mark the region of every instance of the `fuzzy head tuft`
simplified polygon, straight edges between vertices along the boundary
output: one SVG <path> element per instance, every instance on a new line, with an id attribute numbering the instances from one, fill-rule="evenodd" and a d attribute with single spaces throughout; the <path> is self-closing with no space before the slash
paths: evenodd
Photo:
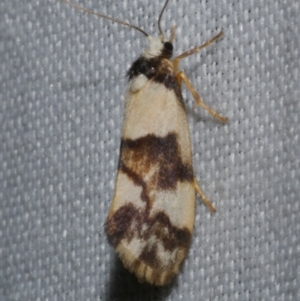
<path id="1" fill-rule="evenodd" d="M 149 59 L 156 57 L 162 56 L 167 58 L 171 58 L 172 54 L 173 46 L 171 42 L 167 41 L 165 42 L 161 36 L 159 37 L 148 36 L 148 45 L 147 49 L 143 52 L 142 56 Z"/>

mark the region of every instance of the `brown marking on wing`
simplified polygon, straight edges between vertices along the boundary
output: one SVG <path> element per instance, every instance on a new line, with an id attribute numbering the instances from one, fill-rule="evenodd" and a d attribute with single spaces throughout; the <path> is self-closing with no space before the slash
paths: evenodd
<path id="1" fill-rule="evenodd" d="M 157 247 L 156 245 L 152 245 L 152 246 L 144 248 L 138 260 L 146 263 L 153 268 L 158 269 L 160 268 L 161 264 L 159 258 L 158 260 L 157 251 Z"/>
<path id="2" fill-rule="evenodd" d="M 105 231 L 108 238 L 109 242 L 112 246 L 116 247 L 122 239 L 126 238 L 129 242 L 135 234 L 134 231 L 138 230 L 138 225 L 141 221 L 141 213 L 131 204 L 123 206 L 112 215 L 112 217 L 107 220 L 105 224 Z"/>
<path id="3" fill-rule="evenodd" d="M 190 244 L 191 238 L 191 231 L 186 228 L 180 228 L 173 225 L 167 215 L 161 211 L 150 217 L 151 204 L 156 201 L 150 197 L 152 190 L 176 190 L 177 181 L 193 183 L 193 171 L 190 163 L 183 163 L 176 133 L 170 133 L 164 137 L 158 137 L 150 134 L 135 140 L 128 139 L 122 140 L 119 167 L 119 171 L 127 175 L 135 185 L 142 187 L 141 200 L 147 204 L 144 210 L 136 208 L 130 199 L 126 200 L 126 204 L 121 207 L 110 215 L 107 220 L 105 226 L 105 231 L 109 241 L 116 249 L 122 240 L 129 244 L 133 238 L 138 239 L 145 245 L 139 257 L 133 263 L 127 264 L 125 257 L 120 256 L 125 265 L 139 277 L 141 281 L 144 281 L 142 269 L 149 267 L 152 269 L 152 279 L 160 279 L 161 275 L 164 275 L 162 282 L 157 281 L 157 283 L 165 283 L 170 280 L 177 272 L 178 268 L 186 253 Z M 155 242 L 159 243 L 164 249 L 165 255 L 170 257 L 169 260 L 162 260 L 162 254 L 158 254 L 158 248 Z"/>
<path id="4" fill-rule="evenodd" d="M 190 231 L 185 228 L 180 228 L 173 226 L 168 216 L 163 212 L 158 212 L 154 217 L 150 219 L 150 228 L 155 234 L 155 236 L 159 238 L 165 249 L 171 252 L 176 248 L 188 248 L 190 243 L 191 234 Z M 149 231 L 147 234 L 150 236 L 153 234 Z"/>
<path id="5" fill-rule="evenodd" d="M 135 185 L 143 187 L 142 188 L 141 198 L 147 205 L 147 207 L 149 207 L 150 201 L 150 199 L 148 195 L 147 186 L 146 184 L 140 176 L 134 171 L 129 168 L 124 164 L 121 163 L 121 161 L 120 159 L 119 166 L 119 170 L 126 174 L 133 182 Z"/>
<path id="6" fill-rule="evenodd" d="M 158 242 L 162 244 L 165 250 L 171 253 L 176 249 L 187 250 L 190 244 L 191 238 L 191 232 L 186 228 L 179 228 L 173 225 L 172 224 L 168 216 L 163 212 L 159 212 L 152 217 L 150 217 L 142 211 L 135 208 L 132 203 L 128 203 L 117 210 L 107 221 L 105 225 L 105 229 L 109 242 L 116 248 L 120 241 L 125 239 L 129 244 L 133 237 L 140 239 L 141 241 L 148 242 L 150 237 L 155 237 Z M 139 259 L 139 260 L 144 262 L 151 267 L 154 268 L 161 266 L 157 252 L 157 248 L 152 245 L 146 244 L 146 245 Z"/>
<path id="7" fill-rule="evenodd" d="M 158 137 L 152 134 L 133 140 L 129 139 L 122 140 L 121 145 L 121 152 L 119 165 L 119 169 L 123 171 L 126 169 L 126 174 L 134 173 L 136 176 L 133 181 L 140 186 L 139 182 L 152 172 L 150 178 L 145 181 L 148 187 L 163 190 L 175 189 L 178 181 L 184 181 L 193 182 L 193 170 L 191 164 L 182 162 L 181 154 L 177 139 L 176 133 L 170 133 L 164 137 Z"/>

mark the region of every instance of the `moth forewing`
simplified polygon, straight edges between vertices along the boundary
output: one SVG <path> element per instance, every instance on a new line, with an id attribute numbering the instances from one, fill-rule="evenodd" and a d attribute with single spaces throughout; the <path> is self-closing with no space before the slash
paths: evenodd
<path id="1" fill-rule="evenodd" d="M 140 281 L 144 281 L 158 285 L 163 285 L 169 282 L 178 271 L 180 265 L 189 247 L 194 220 L 195 193 L 190 141 L 187 120 L 182 101 L 173 91 L 154 79 L 149 79 L 150 83 L 140 91 L 132 93 L 128 90 L 120 155 L 119 167 L 116 184 L 115 194 L 108 217 L 106 225 L 106 230 L 109 240 L 119 253 L 125 266 L 136 274 Z"/>

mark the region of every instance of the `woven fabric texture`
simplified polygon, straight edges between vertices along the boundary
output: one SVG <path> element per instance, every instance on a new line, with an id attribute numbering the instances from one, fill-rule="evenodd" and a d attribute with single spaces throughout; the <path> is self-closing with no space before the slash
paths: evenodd
<path id="1" fill-rule="evenodd" d="M 103 226 L 113 193 L 118 160 L 126 84 L 126 71 L 147 45 L 145 37 L 139 32 L 81 12 L 57 0 L 35 1 L 2 0 L 0 6 L 0 221 L 0 301 L 43 300 L 99 300 L 103 301 L 136 300 L 244 300 L 291 301 L 300 300 L 300 193 L 300 75 L 300 1 L 295 1 L 171 0 L 163 17 L 162 26 L 168 35 L 172 25 L 176 25 L 175 55 L 209 39 L 223 29 L 224 37 L 200 53 L 185 59 L 181 65 L 205 102 L 230 120 L 228 124 L 221 124 L 200 108 L 196 108 L 191 93 L 183 89 L 192 138 L 194 169 L 204 191 L 218 211 L 212 215 L 201 201 L 197 202 L 194 233 L 190 250 L 179 274 L 172 285 L 160 289 L 138 283 L 133 275 L 125 270 L 106 240 Z M 157 34 L 157 19 L 163 3 L 150 0 L 136 1 L 81 0 L 75 3 L 139 26 L 150 34 Z"/>

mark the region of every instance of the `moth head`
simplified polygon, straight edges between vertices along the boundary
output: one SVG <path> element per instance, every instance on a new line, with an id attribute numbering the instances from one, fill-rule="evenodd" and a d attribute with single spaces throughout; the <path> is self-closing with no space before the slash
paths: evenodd
<path id="1" fill-rule="evenodd" d="M 169 59 L 172 57 L 173 49 L 173 45 L 171 41 L 164 41 L 164 37 L 160 36 L 158 37 L 148 36 L 148 46 L 146 50 L 144 51 L 143 56 L 147 58 L 152 58 L 161 56 L 165 58 Z"/>
<path id="2" fill-rule="evenodd" d="M 166 0 L 158 19 L 158 25 L 159 33 L 160 33 L 159 37 L 153 37 L 149 35 L 147 36 L 148 40 L 148 47 L 143 54 L 144 57 L 148 58 L 161 57 L 169 59 L 172 57 L 173 49 L 173 45 L 172 43 L 175 37 L 175 26 L 172 27 L 171 31 L 171 35 L 168 41 L 167 39 L 166 39 L 163 31 L 161 25 L 161 21 L 163 13 L 167 5 L 169 0 Z"/>

